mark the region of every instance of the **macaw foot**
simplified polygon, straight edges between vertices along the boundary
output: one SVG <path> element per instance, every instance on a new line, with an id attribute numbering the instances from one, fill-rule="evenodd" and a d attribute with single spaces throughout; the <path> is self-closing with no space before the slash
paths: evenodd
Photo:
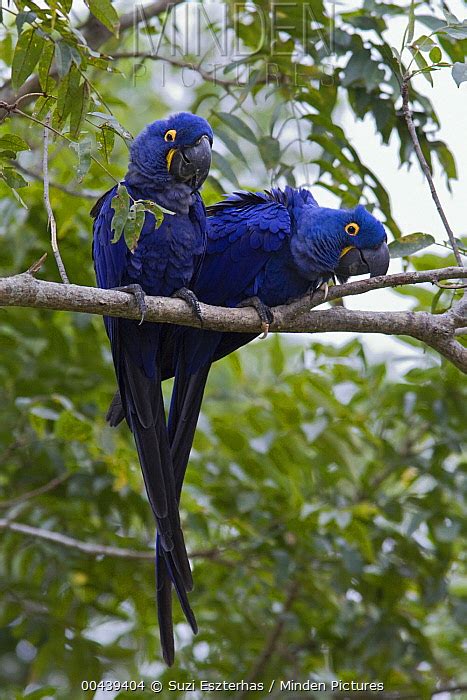
<path id="1" fill-rule="evenodd" d="M 172 297 L 184 300 L 188 305 L 203 326 L 203 322 L 200 304 L 194 292 L 189 289 L 185 287 L 182 287 L 173 294 Z"/>
<path id="2" fill-rule="evenodd" d="M 324 292 L 324 296 L 323 303 L 327 301 L 329 290 L 328 280 L 323 280 L 322 278 L 317 281 L 317 285 L 313 290 L 312 288 L 311 296 L 312 298 L 316 291 L 320 290 Z M 331 279 L 333 280 L 334 284 L 336 283 L 336 279 L 334 275 L 331 275 Z"/>
<path id="3" fill-rule="evenodd" d="M 139 311 L 141 315 L 140 326 L 143 322 L 147 311 L 147 306 L 145 300 L 146 295 L 141 286 L 135 283 L 136 284 L 132 284 L 120 287 L 111 288 L 115 291 L 120 291 L 129 294 L 133 296 L 136 302 Z"/>
<path id="4" fill-rule="evenodd" d="M 260 338 L 265 339 L 268 334 L 270 325 L 274 320 L 273 314 L 270 308 L 261 301 L 258 297 L 254 296 L 240 302 L 237 306 L 237 308 L 249 307 L 253 307 L 257 312 L 261 321 L 261 327 L 263 332 Z"/>

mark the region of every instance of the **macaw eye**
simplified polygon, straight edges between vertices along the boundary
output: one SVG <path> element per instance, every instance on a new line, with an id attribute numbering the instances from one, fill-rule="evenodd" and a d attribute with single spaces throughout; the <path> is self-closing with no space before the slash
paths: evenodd
<path id="1" fill-rule="evenodd" d="M 357 235 L 360 229 L 359 225 L 355 222 L 351 222 L 345 226 L 345 230 L 347 234 L 353 236 Z"/>
<path id="2" fill-rule="evenodd" d="M 175 141 L 176 135 L 177 133 L 175 129 L 171 129 L 167 131 L 164 136 L 164 140 L 167 142 L 171 142 Z"/>

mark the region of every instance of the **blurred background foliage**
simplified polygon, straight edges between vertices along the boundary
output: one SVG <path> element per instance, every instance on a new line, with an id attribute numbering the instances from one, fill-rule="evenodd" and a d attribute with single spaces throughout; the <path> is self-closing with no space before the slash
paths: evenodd
<path id="1" fill-rule="evenodd" d="M 3 698 L 79 698 L 81 680 L 207 680 L 335 679 L 384 682 L 386 690 L 428 699 L 436 688 L 462 684 L 467 577 L 463 568 L 466 400 L 458 371 L 412 341 L 399 344 L 400 354 L 380 363 L 358 338 L 338 347 L 305 337 L 260 341 L 219 363 L 211 373 L 181 507 L 197 585 L 192 597 L 201 630 L 193 640 L 176 608 L 178 652 L 175 668 L 167 670 L 160 661 L 151 551 L 155 529 L 142 487 L 136 454 L 127 428 L 108 429 L 103 416 L 114 389 L 113 368 L 101 318 L 11 307 L 0 311 L 0 516 L 1 538 L 0 673 Z M 214 165 L 203 194 L 208 204 L 234 188 L 259 189 L 275 184 L 306 184 L 331 193 L 336 205 L 353 206 L 360 201 L 380 215 L 398 246 L 392 250 L 406 268 L 429 269 L 454 262 L 440 245 L 408 259 L 408 255 L 432 242 L 429 236 L 404 241 L 386 190 L 338 122 L 340 113 L 349 108 L 358 120 L 369 114 L 375 123 L 375 148 L 397 134 L 400 164 L 415 160 L 400 109 L 399 78 L 410 63 L 430 80 L 436 69 L 451 70 L 459 85 L 465 78 L 467 30 L 463 21 L 432 3 L 355 2 L 351 9 L 333 5 L 316 0 L 272 8 L 263 0 L 254 4 L 181 5 L 169 12 L 134 13 L 129 3 L 82 2 L 2 3 L 0 98 L 24 112 L 5 114 L 1 128 L 0 275 L 21 272 L 50 248 L 42 196 L 42 122 L 50 109 L 57 134 L 50 145 L 50 181 L 62 255 L 72 283 L 93 285 L 90 208 L 93 200 L 125 174 L 128 141 L 147 123 L 181 107 L 207 116 L 216 134 Z M 457 177 L 454 155 L 437 134 L 439 124 L 429 83 L 416 82 L 411 94 L 419 138 L 432 169 L 440 167 L 448 183 Z M 440 311 L 451 303 L 454 292 L 410 287 L 393 292 L 410 297 L 412 308 Z M 409 17 L 401 48 L 391 48 L 386 39 L 392 20 Z M 49 279 L 59 279 L 51 255 L 40 274 Z M 94 697 L 138 697 L 133 692 L 98 693 Z"/>

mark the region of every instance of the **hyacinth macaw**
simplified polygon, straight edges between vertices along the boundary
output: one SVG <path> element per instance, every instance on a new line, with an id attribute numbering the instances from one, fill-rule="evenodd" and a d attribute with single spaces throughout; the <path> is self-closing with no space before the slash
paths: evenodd
<path id="1" fill-rule="evenodd" d="M 385 230 L 381 223 L 361 205 L 352 210 L 321 208 L 308 190 L 286 187 L 284 191 L 277 189 L 263 193 L 237 193 L 208 209 L 208 239 L 206 253 L 192 288 L 198 299 L 205 303 L 224 306 L 254 305 L 258 312 L 264 328 L 273 320 L 269 307 L 287 303 L 317 288 L 335 276 L 342 282 L 352 275 L 369 273 L 373 276 L 385 274 L 388 268 L 389 258 Z M 177 494 L 179 499 L 208 374 L 212 363 L 255 338 L 258 334 L 206 331 L 184 327 L 166 326 L 162 363 L 162 378 L 175 377 L 168 425 Z M 110 424 L 115 425 L 123 418 L 117 395 L 108 413 Z M 165 572 L 167 588 L 171 582 Z"/>
<path id="2" fill-rule="evenodd" d="M 153 214 L 147 211 L 136 248 L 130 251 L 122 235 L 117 242 L 111 243 L 114 233 L 114 210 L 112 200 L 117 193 L 116 186 L 101 197 L 91 212 L 94 219 L 93 256 L 97 282 L 101 288 L 117 288 L 133 294 L 144 318 L 144 295 L 179 296 L 191 304 L 196 313 L 199 309 L 196 299 L 189 289 L 206 245 L 206 218 L 204 205 L 198 191 L 209 173 L 213 135 L 207 120 L 189 113 L 180 113 L 148 125 L 131 144 L 129 168 L 123 182 L 132 200 L 149 200 L 171 211 L 173 215 L 166 215 L 158 229 Z M 158 561 L 157 580 L 158 609 L 162 610 L 171 605 L 171 590 L 173 582 L 187 619 L 196 633 L 196 622 L 188 602 L 187 593 L 194 585 L 180 525 L 173 467 L 164 410 L 161 383 L 162 327 L 158 324 L 106 317 L 104 321 L 110 343 L 122 404 L 123 413 L 134 436 L 147 493 L 157 524 L 156 556 Z M 170 613 L 163 615 L 160 627 L 167 663 L 173 663 L 173 637 Z"/>

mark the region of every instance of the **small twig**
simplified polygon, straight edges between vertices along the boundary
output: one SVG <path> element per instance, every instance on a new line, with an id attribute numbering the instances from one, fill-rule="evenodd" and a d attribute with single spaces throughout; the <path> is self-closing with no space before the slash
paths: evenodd
<path id="1" fill-rule="evenodd" d="M 41 268 L 47 257 L 47 253 L 44 253 L 43 255 L 28 268 L 27 272 L 33 276 L 39 272 Z"/>
<path id="2" fill-rule="evenodd" d="M 462 328 L 457 328 L 454 333 L 454 335 L 458 336 L 462 336 L 467 335 L 467 327 L 460 327 Z"/>
<path id="3" fill-rule="evenodd" d="M 62 133 L 49 124 L 38 119 L 32 115 L 24 112 L 16 107 L 12 106 L 12 113 L 17 114 L 41 126 L 45 129 L 47 129 L 68 143 L 73 144 L 73 140 Z M 95 156 L 91 154 L 90 157 L 92 162 L 93 162 L 100 168 L 117 184 L 119 184 L 119 182 L 110 172 Z M 2 103 L 0 101 L 0 107 L 2 107 Z"/>
<path id="4" fill-rule="evenodd" d="M 50 112 L 45 119 L 45 124 L 43 134 L 43 157 L 44 201 L 48 217 L 48 222 L 51 234 L 51 245 L 62 281 L 66 284 L 70 283 L 59 251 L 57 239 L 57 231 L 56 222 L 50 202 L 49 187 L 48 160 L 48 146 L 50 119 Z"/>
<path id="5" fill-rule="evenodd" d="M 422 151 L 413 120 L 412 113 L 409 104 L 409 85 L 412 74 L 406 73 L 403 80 L 401 92 L 402 98 L 402 109 L 411 139 L 413 143 L 414 149 L 422 169 L 427 179 L 430 188 L 431 194 L 450 241 L 457 263 L 460 267 L 464 266 L 455 236 L 450 226 L 436 190 L 430 170 Z"/>
<path id="6" fill-rule="evenodd" d="M 446 285 L 439 282 L 434 282 L 435 286 L 436 286 L 441 289 L 451 290 L 455 290 L 466 289 L 467 285 L 465 284 L 461 284 L 455 285 L 457 284 L 450 285 Z"/>
<path id="7" fill-rule="evenodd" d="M 6 509 L 24 502 L 55 489 L 69 478 L 70 474 L 68 472 L 53 479 L 47 483 L 37 488 L 10 499 L 0 501 L 0 509 Z"/>
<path id="8" fill-rule="evenodd" d="M 63 192 L 68 195 L 75 197 L 84 198 L 91 200 L 96 200 L 101 194 L 101 192 L 94 191 L 86 189 L 81 190 L 51 181 L 50 181 L 48 186 Z M 14 164 L 15 169 L 24 174 L 38 181 L 43 182 L 43 174 L 34 170 L 26 168 L 21 164 L 15 161 Z"/>
<path id="9" fill-rule="evenodd" d="M 299 589 L 298 580 L 293 580 L 288 586 L 287 593 L 282 612 L 278 615 L 277 620 L 268 637 L 262 651 L 248 675 L 246 679 L 247 683 L 253 683 L 255 680 L 260 679 L 264 676 L 264 672 L 274 653 L 284 629 L 288 613 L 297 597 Z M 236 700 L 242 700 L 250 694 L 247 689 L 242 691 L 236 696 Z"/>
<path id="10" fill-rule="evenodd" d="M 332 700 L 349 700 L 354 697 L 357 700 L 419 700 L 421 696 L 420 690 L 410 691 L 404 691 L 370 692 L 360 691 L 330 692 L 325 694 L 326 697 L 332 698 Z M 447 693 L 460 693 L 467 690 L 467 684 L 459 684 L 450 686 L 448 685 L 437 688 L 430 691 L 430 697 L 433 699 L 440 695 Z M 308 700 L 309 694 L 294 693 L 293 695 L 280 695 L 285 700 Z"/>
<path id="11" fill-rule="evenodd" d="M 5 518 L 0 519 L 0 530 L 7 530 L 51 542 L 66 547 L 77 550 L 83 553 L 94 556 L 103 556 L 115 558 L 135 560 L 143 560 L 154 561 L 155 549 L 145 550 L 138 550 L 94 543 L 85 542 L 58 532 L 35 527 Z M 188 554 L 192 558 L 215 560 L 223 564 L 228 563 L 219 556 L 225 550 L 217 548 L 195 551 Z"/>

